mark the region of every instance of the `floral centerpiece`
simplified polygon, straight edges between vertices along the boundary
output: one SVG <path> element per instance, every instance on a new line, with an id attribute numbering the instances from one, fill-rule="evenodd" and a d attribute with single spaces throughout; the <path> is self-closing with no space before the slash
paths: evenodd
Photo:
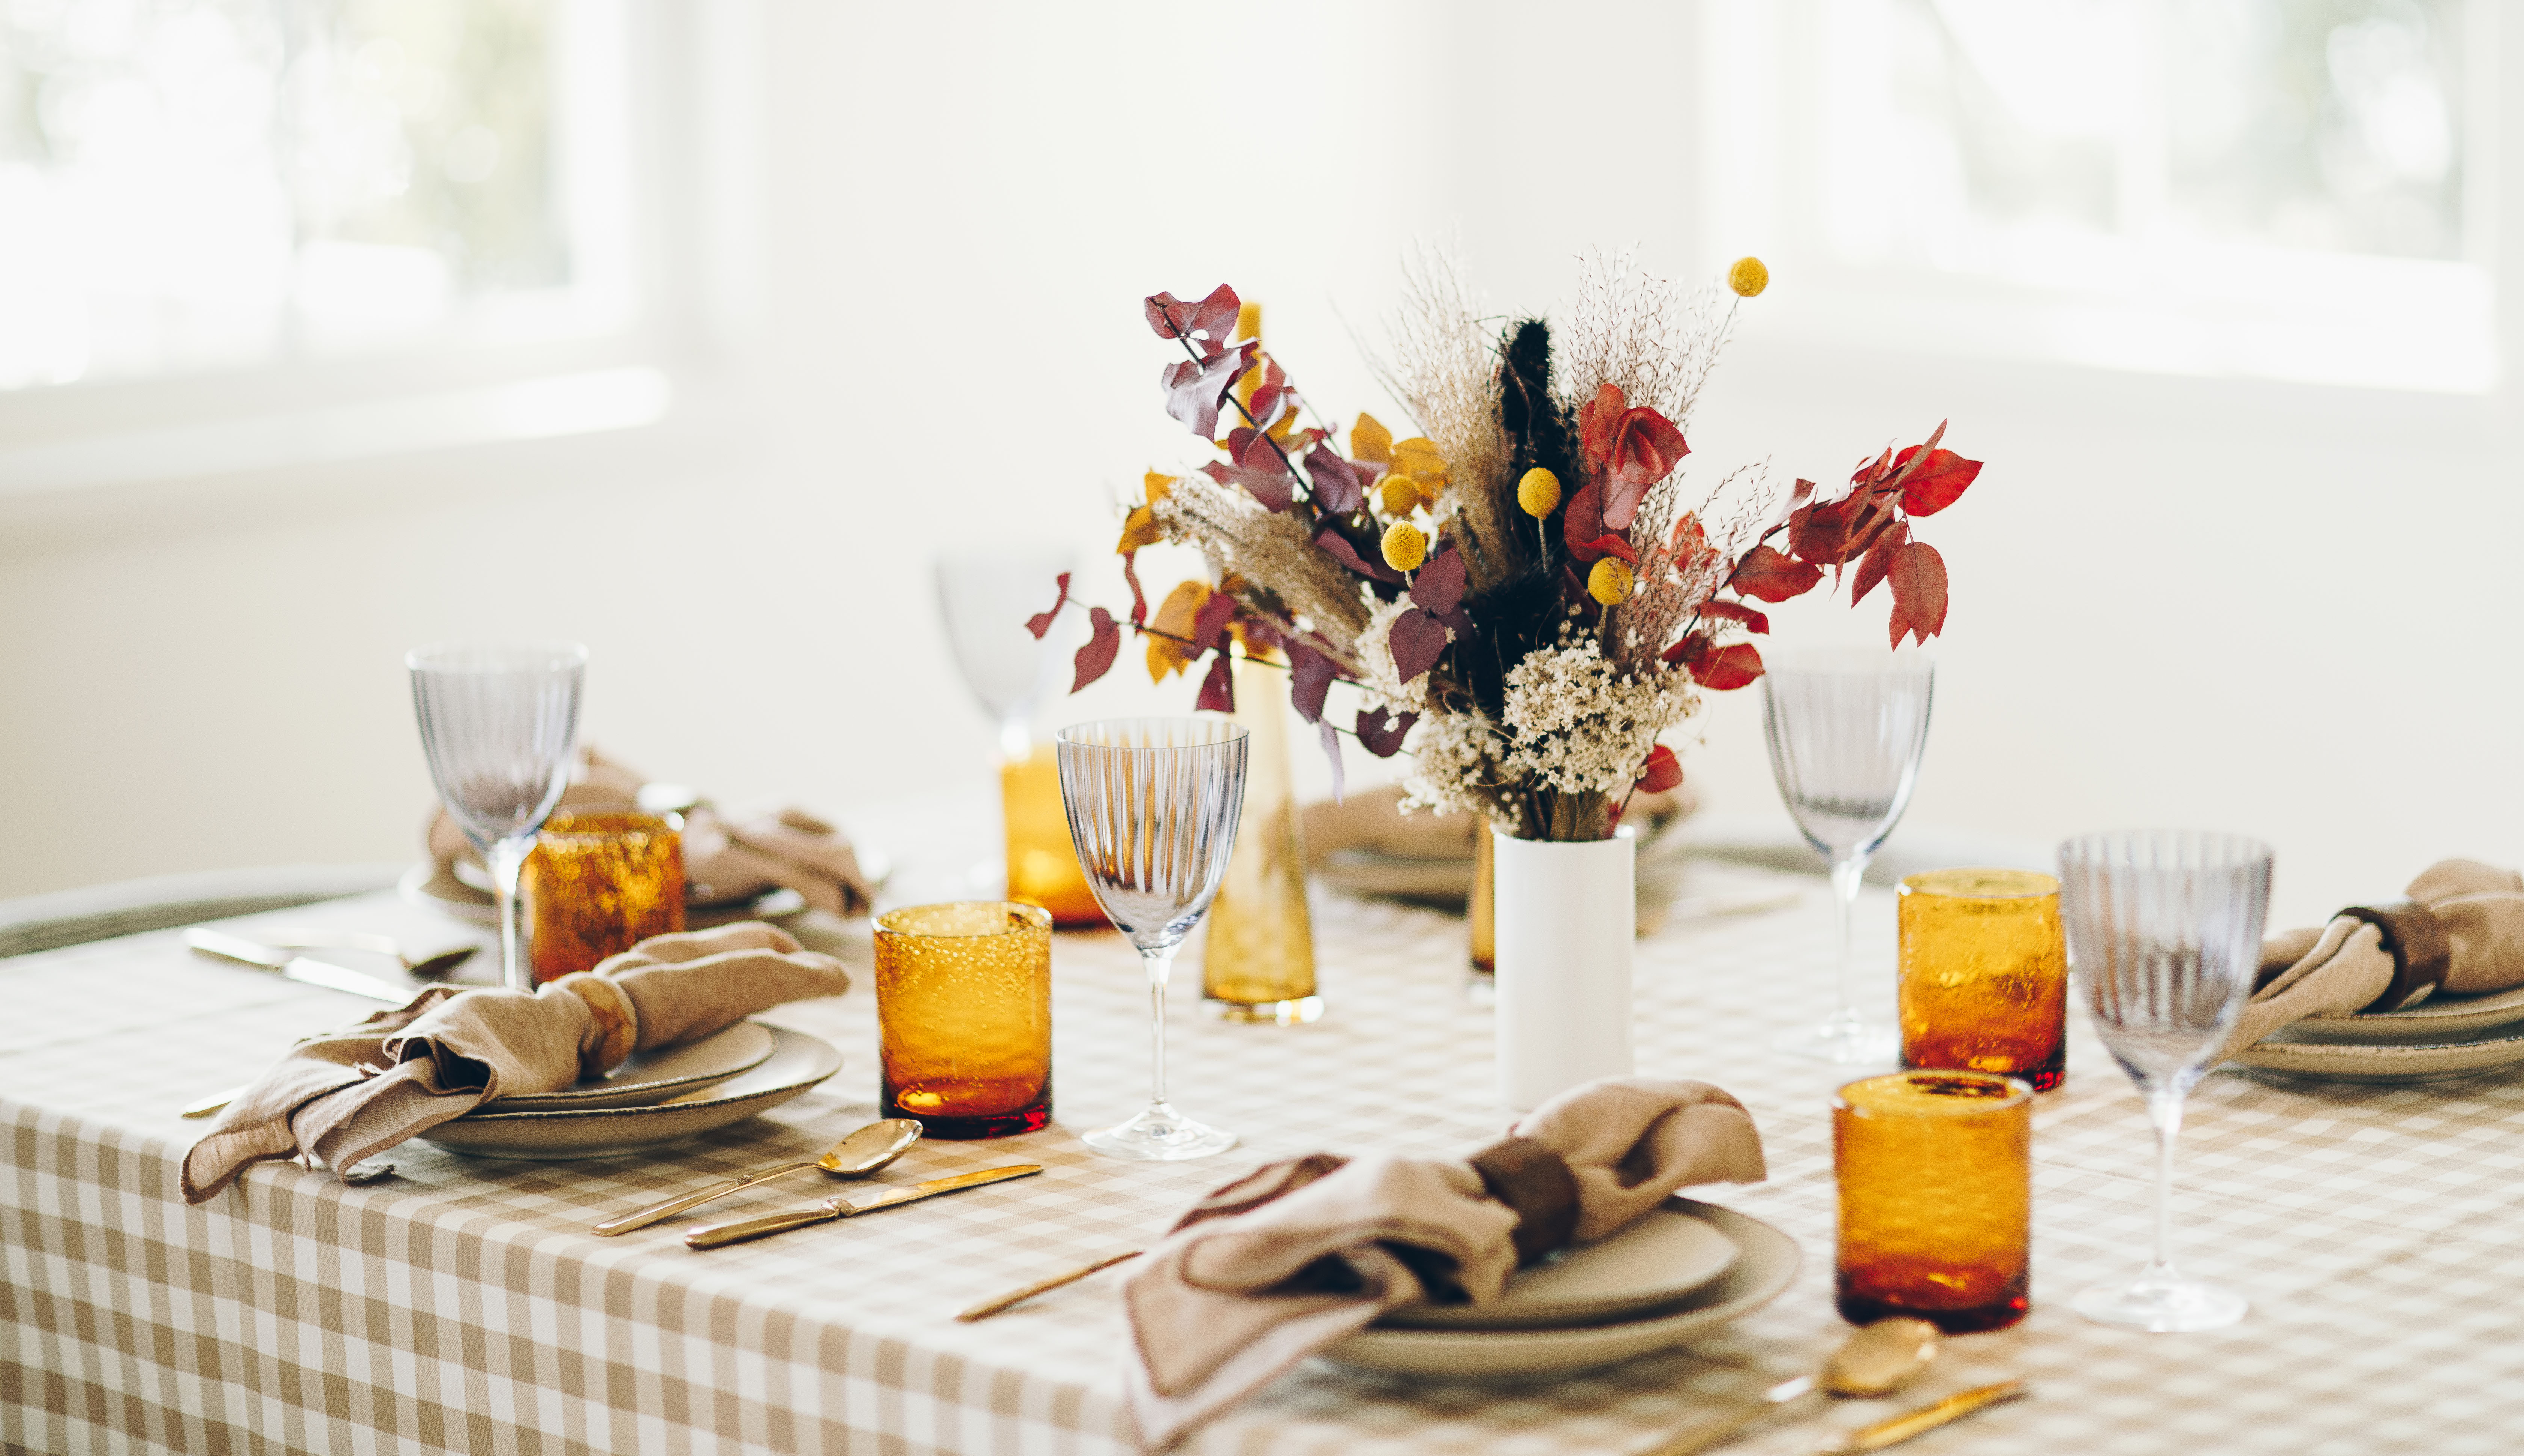
<path id="1" fill-rule="evenodd" d="M 1938 634 L 1947 616 L 1947 568 L 1913 523 L 1955 503 L 1981 467 L 1940 445 L 1943 424 L 1921 444 L 1871 456 L 1830 499 L 1800 478 L 1781 500 L 1759 465 L 1730 470 L 1694 498 L 1685 489 L 1686 426 L 1742 301 L 1765 291 L 1768 269 L 1751 258 L 1690 296 L 1619 261 L 1590 265 L 1567 321 L 1485 319 L 1450 263 L 1424 258 L 1414 267 L 1381 377 L 1422 431 L 1400 440 L 1370 414 L 1358 414 L 1343 444 L 1256 339 L 1230 286 L 1189 303 L 1162 292 L 1143 301 L 1150 329 L 1179 355 L 1161 375 L 1169 413 L 1218 453 L 1192 472 L 1152 472 L 1118 543 L 1134 601 L 1126 624 L 1145 639 L 1152 677 L 1192 669 L 1207 656 L 1197 706 L 1232 709 L 1231 650 L 1275 650 L 1288 664 L 1296 711 L 1320 730 L 1338 775 L 1341 732 L 1380 757 L 1410 751 L 1407 805 L 1476 811 L 1518 840 L 1593 841 L 1611 836 L 1633 790 L 1673 788 L 1680 768 L 1659 738 L 1696 713 L 1702 692 L 1743 688 L 1762 673 L 1763 608 L 1847 577 L 1852 605 L 1888 588 L 1891 643 Z M 1176 585 L 1152 614 L 1136 570 L 1137 552 L 1161 541 L 1197 547 L 1214 576 Z M 1112 667 L 1125 622 L 1098 606 L 1075 664 L 1074 691 Z M 1332 684 L 1350 683 L 1363 699 L 1347 728 L 1326 709 Z M 1069 598 L 1066 574 L 1053 607 L 1029 623 L 1039 639 Z"/>

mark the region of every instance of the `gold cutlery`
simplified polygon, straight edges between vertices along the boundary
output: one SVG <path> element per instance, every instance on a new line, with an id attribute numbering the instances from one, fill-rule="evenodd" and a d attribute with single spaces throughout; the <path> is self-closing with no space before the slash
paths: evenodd
<path id="1" fill-rule="evenodd" d="M 179 1109 L 178 1116 L 188 1119 L 196 1119 L 213 1115 L 220 1111 L 248 1089 L 244 1086 L 239 1086 L 196 1100 Z"/>
<path id="2" fill-rule="evenodd" d="M 789 1163 L 722 1182 L 595 1225 L 592 1232 L 606 1238 L 635 1231 L 718 1198 L 810 1170 L 818 1170 L 837 1178 L 862 1178 L 891 1164 L 922 1137 L 922 1125 L 911 1119 L 889 1119 L 865 1125 L 842 1139 L 817 1159 Z"/>
<path id="3" fill-rule="evenodd" d="M 1830 1437 L 1815 1448 L 1814 1456 L 1849 1456 L 1882 1450 L 1995 1404 L 2029 1394 L 2025 1382 L 2016 1380 L 1964 1391 L 1896 1417 Z"/>
<path id="4" fill-rule="evenodd" d="M 1730 1414 L 1687 1430 L 1639 1456 L 1688 1456 L 1723 1441 L 1755 1421 L 1820 1389 L 1834 1396 L 1870 1398 L 1888 1394 L 1926 1369 L 1940 1354 L 1942 1341 L 1936 1327 L 1926 1321 L 1899 1318 L 1879 1321 L 1858 1330 L 1844 1340 L 1819 1375 L 1799 1377 L 1772 1386 L 1758 1400 Z"/>
<path id="5" fill-rule="evenodd" d="M 974 1172 L 888 1189 L 854 1204 L 838 1196 L 815 1208 L 697 1229 L 684 1236 L 687 1246 L 696 1249 L 713 1248 L 790 1230 L 888 1208 L 937 1195 L 1043 1172 L 1043 1165 L 1023 1164 Z"/>
<path id="6" fill-rule="evenodd" d="M 378 933 L 294 927 L 260 931 L 263 945 L 289 949 L 353 949 L 381 955 L 397 961 L 408 974 L 422 982 L 447 980 L 454 969 L 476 953 L 477 946 L 463 946 L 414 961 L 405 953 L 402 944 L 393 937 Z"/>
<path id="7" fill-rule="evenodd" d="M 404 1006 L 420 993 L 421 988 L 399 986 L 369 975 L 204 927 L 194 927 L 185 931 L 185 943 L 198 951 L 270 971 L 292 980 Z"/>
<path id="8" fill-rule="evenodd" d="M 1020 1288 L 974 1305 L 957 1314 L 956 1321 L 970 1323 L 995 1315 L 1039 1295 L 1080 1281 L 1105 1269 L 1140 1256 L 1141 1250 L 1131 1250 L 1105 1256 L 1086 1265 L 1031 1284 Z"/>

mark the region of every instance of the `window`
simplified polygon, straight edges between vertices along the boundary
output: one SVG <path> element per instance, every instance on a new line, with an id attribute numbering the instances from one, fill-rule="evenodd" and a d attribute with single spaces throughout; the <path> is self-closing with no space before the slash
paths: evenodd
<path id="1" fill-rule="evenodd" d="M 1725 5 L 1716 49 L 1776 78 L 1759 95 L 1735 97 L 1779 174 L 1762 196 L 1739 181 L 1722 216 L 1758 226 L 1850 299 L 1907 295 L 1918 308 L 1887 307 L 1875 325 L 1969 349 L 2150 369 L 2481 393 L 2496 382 L 2485 168 L 2473 164 L 2492 122 L 2483 0 L 1803 0 L 1765 14 L 1746 2 Z M 1742 142 L 1746 128 L 1721 113 L 1717 134 Z"/>
<path id="2" fill-rule="evenodd" d="M 595 0 L 0 0 L 0 389 L 145 378 L 430 346 L 500 344 L 587 336 L 624 327 L 632 309 L 625 60 L 620 6 Z"/>

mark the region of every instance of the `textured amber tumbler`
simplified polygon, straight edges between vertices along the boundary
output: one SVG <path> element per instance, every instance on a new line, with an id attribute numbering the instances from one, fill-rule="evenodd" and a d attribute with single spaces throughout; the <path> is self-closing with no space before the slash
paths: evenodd
<path id="1" fill-rule="evenodd" d="M 2023 1077 L 2038 1092 L 2057 1089 L 2064 1075 L 2067 971 L 2060 909 L 2060 881 L 2048 875 L 2014 870 L 1965 868 L 1916 874 L 1902 881 L 1899 898 L 1899 1007 L 1903 1065 L 1916 1069 L 1959 1069 Z"/>
<path id="2" fill-rule="evenodd" d="M 886 1116 L 917 1119 L 931 1138 L 980 1139 L 1032 1131 L 1046 1125 L 1050 1110 L 1050 915 L 1039 905 L 983 900 L 894 909 L 874 921 L 875 984 L 880 1030 L 883 1103 Z"/>
<path id="3" fill-rule="evenodd" d="M 1069 928 L 1102 927 L 1109 923 L 1085 877 L 1077 857 L 1060 790 L 1056 757 L 1047 747 L 1030 746 L 1022 755 L 1002 759 L 1000 766 L 1004 825 L 1007 895 L 1010 899 L 1045 907 L 1057 927 Z"/>
<path id="4" fill-rule="evenodd" d="M 629 806 L 595 805 L 558 810 L 550 815 L 522 868 L 520 888 L 526 906 L 532 973 L 539 984 L 584 970 L 647 938 L 685 930 L 685 879 L 678 817 L 644 814 Z"/>
<path id="5" fill-rule="evenodd" d="M 1997 1329 L 2018 1322 L 2028 1310 L 2031 1089 L 2019 1079 L 1972 1073 L 1912 1071 L 1843 1085 L 1832 1102 L 1837 1197 L 1837 1307 L 1843 1318 L 1858 1326 L 1897 1315 L 1926 1319 L 1951 1335 Z"/>

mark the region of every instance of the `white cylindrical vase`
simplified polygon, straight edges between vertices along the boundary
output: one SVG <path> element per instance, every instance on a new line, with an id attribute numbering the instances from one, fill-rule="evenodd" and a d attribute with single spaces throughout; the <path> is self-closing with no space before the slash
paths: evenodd
<path id="1" fill-rule="evenodd" d="M 1528 841 L 1493 832 L 1496 1045 L 1501 1100 L 1513 1109 L 1529 1110 L 1569 1088 L 1599 1078 L 1628 1076 L 1632 1070 L 1632 967 L 1635 930 L 1634 839 L 1629 834 L 1586 842 Z"/>

